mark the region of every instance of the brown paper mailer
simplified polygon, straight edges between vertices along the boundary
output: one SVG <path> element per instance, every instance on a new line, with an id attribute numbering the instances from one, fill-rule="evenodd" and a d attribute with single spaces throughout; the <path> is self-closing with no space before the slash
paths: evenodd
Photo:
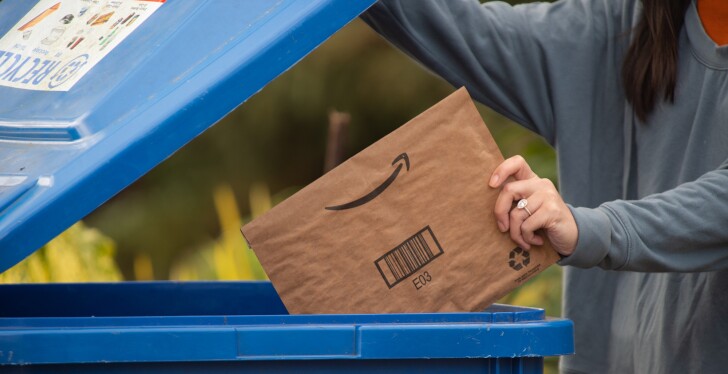
<path id="1" fill-rule="evenodd" d="M 488 179 L 503 157 L 465 89 L 462 88 L 450 96 L 309 185 L 268 212 L 242 228 L 244 236 L 258 257 L 289 312 L 296 314 L 480 311 L 556 261 L 559 257 L 548 244 L 525 251 L 498 230 L 493 212 L 498 190 L 488 187 Z"/>

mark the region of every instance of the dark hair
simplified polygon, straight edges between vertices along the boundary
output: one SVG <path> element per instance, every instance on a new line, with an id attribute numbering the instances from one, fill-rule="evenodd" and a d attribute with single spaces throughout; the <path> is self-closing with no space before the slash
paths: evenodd
<path id="1" fill-rule="evenodd" d="M 634 35 L 623 64 L 622 71 L 622 79 L 627 99 L 632 105 L 636 115 L 643 123 L 653 110 L 659 98 L 673 103 L 675 99 L 675 88 L 677 79 L 678 45 L 680 32 L 683 25 L 685 14 L 691 0 L 642 0 L 643 10 L 638 23 L 632 31 Z"/>

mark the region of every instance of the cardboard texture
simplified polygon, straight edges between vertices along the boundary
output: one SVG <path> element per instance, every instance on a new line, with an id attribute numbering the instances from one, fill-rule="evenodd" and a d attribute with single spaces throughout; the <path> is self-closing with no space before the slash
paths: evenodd
<path id="1" fill-rule="evenodd" d="M 257 255 L 288 310 L 293 314 L 333 313 L 444 312 L 480 311 L 559 259 L 549 244 L 524 251 L 497 229 L 493 209 L 499 191 L 488 187 L 488 179 L 503 157 L 465 89 L 463 88 L 345 162 L 257 219 L 241 228 L 244 236 Z"/>

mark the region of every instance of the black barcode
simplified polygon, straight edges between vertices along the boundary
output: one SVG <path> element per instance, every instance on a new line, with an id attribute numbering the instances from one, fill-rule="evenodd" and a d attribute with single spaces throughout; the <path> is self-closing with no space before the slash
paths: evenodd
<path id="1" fill-rule="evenodd" d="M 423 267 L 444 252 L 429 226 L 427 226 L 411 237 L 396 247 L 385 254 L 375 261 L 376 266 L 389 288 L 393 287 L 397 284 Z"/>

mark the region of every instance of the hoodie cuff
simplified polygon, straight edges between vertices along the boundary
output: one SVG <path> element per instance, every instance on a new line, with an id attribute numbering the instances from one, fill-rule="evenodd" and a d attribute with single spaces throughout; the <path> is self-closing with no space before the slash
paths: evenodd
<path id="1" fill-rule="evenodd" d="M 576 208 L 569 205 L 568 206 L 576 222 L 578 230 L 578 236 L 576 248 L 570 256 L 563 257 L 558 263 L 563 266 L 568 265 L 583 268 L 590 268 L 598 265 L 607 257 L 611 241 L 611 223 L 608 216 L 598 209 L 582 208 Z"/>

